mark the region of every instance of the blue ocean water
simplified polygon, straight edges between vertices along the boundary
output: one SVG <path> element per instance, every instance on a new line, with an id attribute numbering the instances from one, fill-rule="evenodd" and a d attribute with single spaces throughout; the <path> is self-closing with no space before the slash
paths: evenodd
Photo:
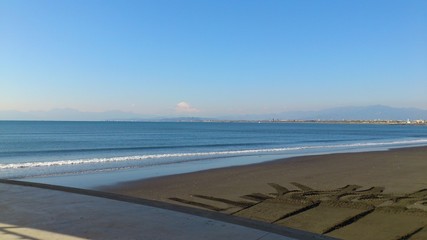
<path id="1" fill-rule="evenodd" d="M 427 126 L 403 125 L 318 124 L 300 123 L 211 123 L 117 122 L 60 122 L 38 121 L 0 121 L 0 178 L 21 179 L 57 179 L 66 176 L 76 180 L 99 174 L 109 174 L 117 182 L 128 180 L 125 176 L 141 178 L 227 166 L 246 164 L 285 157 L 336 152 L 365 151 L 401 147 L 427 145 Z"/>

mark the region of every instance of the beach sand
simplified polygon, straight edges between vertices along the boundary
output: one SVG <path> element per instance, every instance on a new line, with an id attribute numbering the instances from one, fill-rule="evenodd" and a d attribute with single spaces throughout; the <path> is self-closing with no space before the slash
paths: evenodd
<path id="1" fill-rule="evenodd" d="M 100 190 L 206 209 L 272 223 L 344 239 L 427 239 L 427 147 L 415 147 L 373 152 L 332 154 L 291 158 L 250 165 L 224 168 L 136 181 L 101 188 Z"/>

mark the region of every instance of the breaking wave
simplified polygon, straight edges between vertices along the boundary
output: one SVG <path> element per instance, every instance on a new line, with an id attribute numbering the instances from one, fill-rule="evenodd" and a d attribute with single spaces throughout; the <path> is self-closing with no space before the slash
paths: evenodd
<path id="1" fill-rule="evenodd" d="M 274 148 L 258 149 L 250 149 L 230 151 L 216 151 L 200 152 L 178 153 L 153 154 L 129 156 L 115 157 L 95 158 L 81 159 L 65 160 L 38 162 L 10 163 L 4 164 L 0 164 L 0 170 L 9 169 L 19 169 L 45 167 L 68 166 L 74 165 L 95 164 L 115 163 L 122 162 L 133 162 L 140 161 L 142 165 L 145 160 L 153 160 L 160 159 L 169 160 L 169 163 L 174 162 L 179 162 L 183 159 L 191 159 L 201 157 L 209 157 L 213 158 L 218 157 L 228 157 L 248 155 L 284 153 L 292 151 L 302 151 L 312 149 L 318 149 L 320 153 L 322 149 L 333 149 L 338 150 L 348 148 L 359 148 L 362 150 L 369 147 L 378 147 L 414 145 L 427 144 L 427 139 L 419 139 L 415 140 L 408 140 L 384 142 L 374 142 L 356 143 L 331 145 L 309 146 Z"/>

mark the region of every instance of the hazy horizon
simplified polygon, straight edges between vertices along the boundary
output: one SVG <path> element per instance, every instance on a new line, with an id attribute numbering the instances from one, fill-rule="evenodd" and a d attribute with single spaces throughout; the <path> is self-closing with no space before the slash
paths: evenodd
<path id="1" fill-rule="evenodd" d="M 401 108 L 427 109 L 427 15 L 427 1 L 421 1 L 256 1 L 128 1 L 124 2 L 106 1 L 17 1 L 0 1 L 0 112 L 11 111 L 27 112 L 57 109 L 73 109 L 83 112 L 119 111 L 146 116 L 200 116 L 205 117 L 252 114 L 265 114 L 295 111 L 313 111 L 344 106 L 386 105 Z"/>
<path id="2" fill-rule="evenodd" d="M 54 109 L 46 111 L 4 111 L 0 110 L 0 121 L 5 120 L 30 121 L 34 120 L 49 121 L 104 121 L 108 120 L 129 121 L 150 121 L 177 120 L 193 119 L 208 120 L 269 120 L 273 119 L 280 120 L 370 120 L 427 120 L 427 109 L 411 108 L 398 108 L 382 105 L 373 105 L 369 106 L 350 106 L 324 109 L 316 111 L 296 111 L 274 112 L 262 114 L 237 114 L 204 116 L 197 113 L 194 116 L 188 113 L 165 115 L 146 115 L 116 110 L 97 112 L 85 112 L 70 108 L 58 109 Z"/>

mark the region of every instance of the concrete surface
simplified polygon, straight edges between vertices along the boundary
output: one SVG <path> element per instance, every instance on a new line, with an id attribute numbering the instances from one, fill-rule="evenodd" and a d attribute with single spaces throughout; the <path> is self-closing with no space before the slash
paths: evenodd
<path id="1" fill-rule="evenodd" d="M 42 239 L 157 239 L 208 239 L 277 240 L 308 239 L 331 239 L 322 236 L 306 234 L 302 232 L 287 229 L 282 233 L 263 230 L 263 226 L 257 228 L 257 223 L 243 224 L 234 224 L 240 220 L 223 221 L 187 213 L 183 209 L 178 207 L 178 211 L 151 206 L 144 204 L 112 199 L 114 195 L 106 195 L 107 197 L 92 196 L 99 194 L 84 190 L 77 190 L 89 194 L 73 193 L 73 189 L 64 188 L 62 192 L 60 187 L 46 187 L 38 183 L 36 188 L 28 184 L 5 180 L 0 180 L 0 239 L 27 239 L 31 240 Z"/>

